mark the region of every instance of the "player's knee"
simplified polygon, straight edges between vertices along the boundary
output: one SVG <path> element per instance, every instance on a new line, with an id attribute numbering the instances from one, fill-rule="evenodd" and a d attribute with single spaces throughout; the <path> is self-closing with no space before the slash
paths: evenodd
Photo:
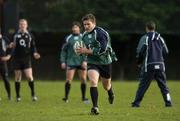
<path id="1" fill-rule="evenodd" d="M 82 78 L 81 80 L 82 81 L 80 82 L 85 84 L 86 82 L 86 78 Z"/>
<path id="2" fill-rule="evenodd" d="M 20 82 L 21 80 L 21 76 L 16 76 L 15 79 L 16 82 Z"/>
<path id="3" fill-rule="evenodd" d="M 2 78 L 6 83 L 8 80 L 8 75 L 4 74 L 3 76 L 2 74 Z"/>
<path id="4" fill-rule="evenodd" d="M 109 90 L 111 88 L 111 84 L 109 83 L 103 83 L 103 87 L 105 90 Z"/>
<path id="5" fill-rule="evenodd" d="M 97 87 L 98 85 L 97 81 L 91 80 L 90 83 L 92 87 Z"/>
<path id="6" fill-rule="evenodd" d="M 107 89 L 107 83 L 103 83 L 103 87 L 106 91 Z"/>
<path id="7" fill-rule="evenodd" d="M 28 76 L 26 77 L 28 81 L 33 81 L 33 77 L 32 76 Z"/>
<path id="8" fill-rule="evenodd" d="M 73 81 L 73 77 L 68 76 L 67 75 L 66 80 L 71 82 L 72 79 Z"/>
<path id="9" fill-rule="evenodd" d="M 108 86 L 104 85 L 103 84 L 103 87 L 105 90 L 109 90 Z"/>

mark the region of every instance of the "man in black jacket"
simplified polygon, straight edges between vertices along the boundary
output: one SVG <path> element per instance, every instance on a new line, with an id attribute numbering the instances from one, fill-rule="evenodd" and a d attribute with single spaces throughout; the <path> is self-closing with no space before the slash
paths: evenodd
<path id="1" fill-rule="evenodd" d="M 10 83 L 8 77 L 8 71 L 7 62 L 5 61 L 0 60 L 0 73 L 2 78 L 4 82 L 5 87 L 7 94 L 9 100 L 11 100 L 11 92 Z M 0 50 L 1 50 L 0 54 L 1 52 L 0 56 L 2 57 L 7 55 L 5 54 L 7 54 L 9 49 L 10 49 L 9 43 L 10 43 L 9 39 L 5 36 L 2 35 L 0 30 Z"/>
<path id="2" fill-rule="evenodd" d="M 155 79 L 157 82 L 162 94 L 165 104 L 166 107 L 170 107 L 172 106 L 171 99 L 169 92 L 169 90 L 166 83 L 166 79 L 165 68 L 164 60 L 168 53 L 168 49 L 166 45 L 164 40 L 159 33 L 155 32 L 155 23 L 151 21 L 146 24 L 146 34 L 142 36 L 139 42 L 137 49 L 137 54 L 136 59 L 137 57 L 137 63 L 140 68 L 141 66 L 140 82 L 136 95 L 134 102 L 132 103 L 132 107 L 139 107 L 144 95 L 150 84 L 153 79 Z"/>

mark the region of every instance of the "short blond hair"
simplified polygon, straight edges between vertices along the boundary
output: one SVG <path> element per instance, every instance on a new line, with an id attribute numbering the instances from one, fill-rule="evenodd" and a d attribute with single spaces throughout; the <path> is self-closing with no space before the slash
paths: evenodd
<path id="1" fill-rule="evenodd" d="M 19 23 L 22 22 L 26 22 L 28 25 L 28 23 L 27 19 L 21 19 L 20 18 Z"/>

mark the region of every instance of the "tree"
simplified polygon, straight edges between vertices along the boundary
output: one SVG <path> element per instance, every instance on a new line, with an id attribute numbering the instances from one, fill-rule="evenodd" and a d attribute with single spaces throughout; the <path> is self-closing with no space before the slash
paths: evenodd
<path id="1" fill-rule="evenodd" d="M 92 13 L 96 15 L 98 24 L 113 31 L 130 32 L 134 32 L 138 33 L 144 31 L 144 23 L 149 20 L 154 20 L 157 24 L 159 31 L 164 32 L 175 32 L 180 29 L 180 28 L 176 28 L 180 19 L 177 15 L 179 16 L 180 10 L 179 4 L 178 0 L 172 0 L 174 1 L 166 0 L 135 0 L 137 1 L 129 0 L 110 0 L 112 1 L 106 0 L 37 0 L 18 0 L 21 10 L 20 17 L 24 17 L 30 20 L 31 25 L 32 29 L 40 31 L 67 31 L 69 26 L 72 21 L 76 20 L 81 21 L 82 16 L 87 13 Z M 170 21 L 174 21 L 172 26 L 168 25 Z M 15 0 L 10 0 L 13 1 Z"/>

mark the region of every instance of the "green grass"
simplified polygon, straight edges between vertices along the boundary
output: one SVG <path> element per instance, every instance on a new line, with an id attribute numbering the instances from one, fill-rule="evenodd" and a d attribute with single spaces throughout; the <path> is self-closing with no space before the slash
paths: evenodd
<path id="1" fill-rule="evenodd" d="M 4 86 L 2 82 L 0 82 L 0 96 L 2 99 L 0 102 L 0 121 L 180 121 L 180 90 L 179 85 L 180 87 L 180 82 L 167 82 L 170 89 L 173 102 L 173 108 L 165 108 L 163 100 L 158 87 L 155 82 L 152 83 L 143 100 L 140 108 L 131 108 L 130 105 L 131 102 L 134 98 L 138 83 L 139 82 L 113 82 L 113 85 L 115 93 L 115 101 L 113 105 L 108 104 L 107 95 L 103 89 L 101 83 L 99 83 L 99 101 L 100 115 L 94 116 L 89 115 L 90 110 L 92 105 L 90 104 L 86 104 L 81 101 L 80 91 L 80 87 L 79 82 L 73 82 L 71 90 L 70 95 L 69 103 L 65 103 L 61 100 L 64 95 L 64 82 L 50 82 L 36 81 L 36 91 L 39 99 L 38 102 L 32 102 L 30 96 L 30 92 L 28 87 L 27 82 L 23 82 L 21 88 L 21 92 L 22 100 L 19 104 L 15 100 L 14 84 L 12 82 L 11 85 L 12 89 L 13 101 L 8 101 L 6 97 L 6 92 L 5 94 Z M 89 88 L 87 88 L 87 95 L 90 99 L 89 92 Z"/>

